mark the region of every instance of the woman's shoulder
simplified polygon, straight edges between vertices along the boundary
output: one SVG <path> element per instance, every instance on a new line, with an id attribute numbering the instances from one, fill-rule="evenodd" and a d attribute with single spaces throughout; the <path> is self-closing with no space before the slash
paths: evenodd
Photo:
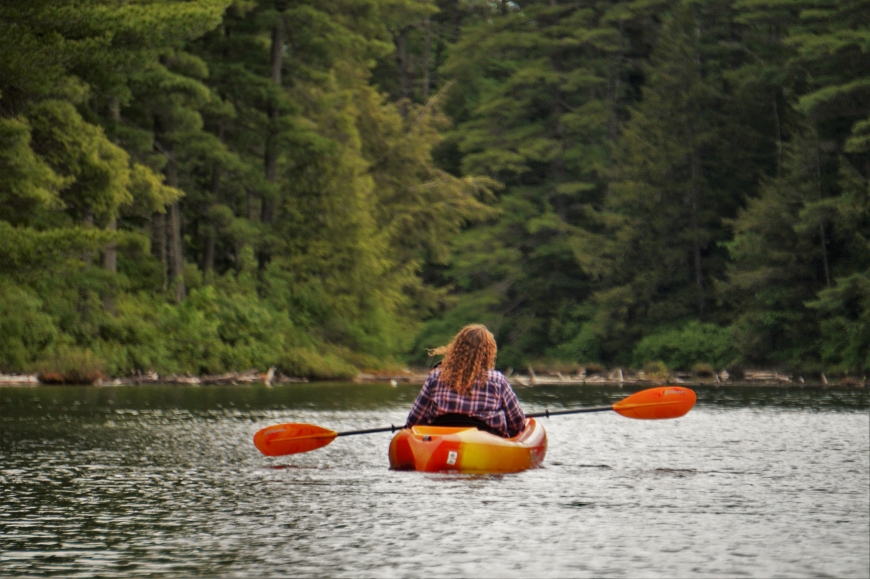
<path id="1" fill-rule="evenodd" d="M 436 366 L 430 370 L 425 382 L 429 385 L 433 385 L 437 383 L 441 374 L 441 368 Z"/>
<path id="2" fill-rule="evenodd" d="M 492 369 L 487 371 L 487 382 L 493 382 L 503 384 L 509 384 L 506 377 L 500 371 Z"/>

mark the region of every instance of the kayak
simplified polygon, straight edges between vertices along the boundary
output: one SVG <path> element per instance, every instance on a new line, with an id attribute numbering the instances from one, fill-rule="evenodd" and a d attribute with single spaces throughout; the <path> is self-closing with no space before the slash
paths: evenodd
<path id="1" fill-rule="evenodd" d="M 475 474 L 519 472 L 540 465 L 545 456 L 547 445 L 546 433 L 542 425 L 533 418 L 527 418 L 524 430 L 513 438 L 503 438 L 471 426 L 456 427 L 419 425 L 399 431 L 392 439 L 389 449 L 390 466 L 394 470 L 411 470 L 427 472 L 450 472 Z"/>

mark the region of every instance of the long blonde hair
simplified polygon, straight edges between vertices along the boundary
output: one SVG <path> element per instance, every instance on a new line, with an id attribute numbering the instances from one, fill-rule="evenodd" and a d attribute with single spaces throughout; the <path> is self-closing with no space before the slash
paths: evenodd
<path id="1" fill-rule="evenodd" d="M 439 379 L 449 386 L 458 393 L 464 395 L 471 391 L 475 382 L 485 376 L 486 371 L 494 369 L 497 351 L 497 347 L 493 336 L 484 325 L 477 324 L 464 326 L 449 344 L 429 351 L 430 356 L 444 354 L 444 358 L 441 365 L 441 374 Z"/>

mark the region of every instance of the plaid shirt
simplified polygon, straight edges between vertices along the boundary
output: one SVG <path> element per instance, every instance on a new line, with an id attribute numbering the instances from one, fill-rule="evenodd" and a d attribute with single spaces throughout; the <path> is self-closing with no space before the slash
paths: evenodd
<path id="1" fill-rule="evenodd" d="M 429 375 L 409 414 L 406 426 L 428 424 L 436 417 L 443 414 L 456 413 L 473 416 L 481 420 L 505 436 L 516 436 L 524 427 L 525 416 L 510 385 L 502 373 L 494 370 L 487 371 L 485 383 L 481 385 L 479 379 L 474 385 L 471 391 L 466 395 L 460 395 L 448 385 L 439 381 L 441 370 L 436 368 Z"/>

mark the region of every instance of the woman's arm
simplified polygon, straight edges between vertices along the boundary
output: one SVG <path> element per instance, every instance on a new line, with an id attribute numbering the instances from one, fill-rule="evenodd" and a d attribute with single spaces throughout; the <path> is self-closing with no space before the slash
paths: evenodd
<path id="1" fill-rule="evenodd" d="M 502 378 L 502 403 L 504 408 L 507 425 L 510 437 L 515 436 L 522 431 L 525 425 L 525 415 L 519 404 L 518 400 L 507 379 Z"/>
<path id="2" fill-rule="evenodd" d="M 436 372 L 432 371 L 427 378 L 417 398 L 414 403 L 407 419 L 405 427 L 408 427 L 420 424 L 426 419 L 431 403 L 431 389 L 437 381 Z"/>

